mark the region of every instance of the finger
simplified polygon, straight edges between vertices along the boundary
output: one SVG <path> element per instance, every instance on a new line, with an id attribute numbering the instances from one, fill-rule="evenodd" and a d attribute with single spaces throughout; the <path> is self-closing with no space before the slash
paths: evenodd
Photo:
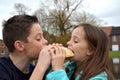
<path id="1" fill-rule="evenodd" d="M 52 47 L 49 51 L 51 56 L 54 56 L 55 54 L 55 49 L 53 48 Z"/>
<path id="2" fill-rule="evenodd" d="M 64 58 L 66 53 L 65 48 L 64 50 L 62 46 L 61 48 L 61 54 Z"/>
<path id="3" fill-rule="evenodd" d="M 53 43 L 51 44 L 54 46 L 57 44 Z"/>
<path id="4" fill-rule="evenodd" d="M 65 56 L 66 52 L 65 48 L 64 50 L 62 46 L 62 51 L 64 58 Z"/>
<path id="5" fill-rule="evenodd" d="M 59 52 L 61 53 L 58 53 L 62 56 L 63 55 L 63 51 L 62 47 L 59 47 Z"/>
<path id="6" fill-rule="evenodd" d="M 56 45 L 54 46 L 55 50 L 55 54 L 58 55 L 60 54 L 60 50 L 59 46 Z"/>
<path id="7" fill-rule="evenodd" d="M 60 43 L 59 46 L 63 47 L 63 44 Z"/>

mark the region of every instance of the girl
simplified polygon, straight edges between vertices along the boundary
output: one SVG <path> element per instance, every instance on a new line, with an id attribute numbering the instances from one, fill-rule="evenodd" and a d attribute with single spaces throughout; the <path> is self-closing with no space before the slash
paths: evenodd
<path id="1" fill-rule="evenodd" d="M 109 65 L 109 51 L 108 42 L 109 42 L 105 33 L 99 28 L 89 24 L 81 24 L 77 26 L 76 26 L 72 33 L 70 41 L 67 42 L 68 48 L 72 50 L 74 54 L 74 57 L 71 58 L 70 61 L 65 63 L 63 68 L 63 66 L 62 66 L 64 62 L 65 56 L 64 52 L 60 46 L 55 45 L 54 50 L 55 48 L 55 51 L 51 50 L 50 51 L 52 58 L 52 69 L 53 71 L 48 74 L 46 78 L 48 80 L 114 80 L 114 78 L 110 70 Z"/>

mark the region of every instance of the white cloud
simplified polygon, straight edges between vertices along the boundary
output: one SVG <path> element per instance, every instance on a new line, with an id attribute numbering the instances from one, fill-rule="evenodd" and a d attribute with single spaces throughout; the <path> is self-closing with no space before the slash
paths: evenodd
<path id="1" fill-rule="evenodd" d="M 120 0 L 85 0 L 85 5 L 84 3 L 85 8 L 85 12 L 86 11 L 92 14 L 101 19 L 105 21 L 107 23 L 104 25 L 118 26 L 120 26 L 120 22 L 119 24 L 120 18 L 120 13 L 119 9 L 120 11 L 119 3 L 120 5 Z"/>
<path id="2" fill-rule="evenodd" d="M 108 13 L 115 10 L 119 8 L 120 1 L 118 0 L 98 0 L 100 1 L 96 0 L 86 0 L 85 2 L 88 4 L 86 6 L 88 11 L 94 14 L 99 14 Z"/>

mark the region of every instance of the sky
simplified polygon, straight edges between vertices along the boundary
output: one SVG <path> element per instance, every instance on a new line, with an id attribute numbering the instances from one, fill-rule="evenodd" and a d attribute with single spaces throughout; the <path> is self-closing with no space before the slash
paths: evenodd
<path id="1" fill-rule="evenodd" d="M 83 3 L 84 10 L 89 13 L 94 15 L 98 18 L 104 21 L 104 25 L 102 26 L 120 26 L 120 8 L 119 3 L 120 5 L 120 0 L 85 0 Z M 2 24 L 3 20 L 6 20 L 12 16 L 13 16 L 13 11 L 15 11 L 14 8 L 14 4 L 17 3 L 21 3 L 28 7 L 31 10 L 27 13 L 32 14 L 33 14 L 35 10 L 36 11 L 38 8 L 39 10 L 40 4 L 41 1 L 47 1 L 44 3 L 48 3 L 46 2 L 50 3 L 48 2 L 52 0 L 1 0 L 0 1 L 0 39 L 2 39 Z"/>

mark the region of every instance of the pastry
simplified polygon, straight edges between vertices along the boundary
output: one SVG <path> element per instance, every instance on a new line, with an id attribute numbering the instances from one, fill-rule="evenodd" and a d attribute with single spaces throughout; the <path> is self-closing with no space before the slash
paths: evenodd
<path id="1" fill-rule="evenodd" d="M 66 59 L 68 57 L 73 57 L 74 56 L 73 52 L 69 49 L 65 47 L 62 47 L 65 49 L 66 53 L 65 57 L 66 55 Z"/>

